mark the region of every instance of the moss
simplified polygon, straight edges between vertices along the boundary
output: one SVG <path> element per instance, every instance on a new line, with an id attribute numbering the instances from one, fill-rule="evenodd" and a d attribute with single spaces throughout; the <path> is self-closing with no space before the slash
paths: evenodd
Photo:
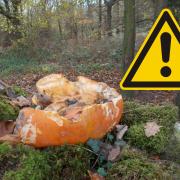
<path id="1" fill-rule="evenodd" d="M 80 146 L 65 146 L 67 145 L 56 148 L 50 148 L 46 151 L 48 152 L 50 161 L 49 162 L 52 168 L 52 172 L 53 171 L 51 175 L 52 179 L 82 179 L 86 177 L 87 175 L 87 170 L 89 170 L 90 169 L 91 159 L 94 158 L 93 154 L 87 151 L 82 145 Z"/>
<path id="2" fill-rule="evenodd" d="M 151 121 L 155 121 L 159 124 L 168 128 L 169 128 L 173 129 L 174 127 L 175 122 L 177 121 L 178 115 L 178 109 L 175 105 L 171 104 L 156 105 L 152 104 L 141 104 L 135 101 L 126 101 L 124 104 L 125 109 L 125 113 L 123 119 L 123 123 L 127 124 L 129 126 L 139 123 Z"/>
<path id="3" fill-rule="evenodd" d="M 9 153 L 11 152 L 11 146 L 5 143 L 3 144 L 1 144 L 0 147 L 0 160 L 1 158 L 2 157 L 3 157 Z"/>
<path id="4" fill-rule="evenodd" d="M 169 136 L 171 136 L 171 132 L 167 132 L 166 128 L 162 127 L 161 129 L 160 127 L 160 132 L 157 133 L 157 135 L 149 137 L 146 137 L 144 129 L 144 124 L 142 123 L 138 124 L 136 124 L 130 127 L 127 134 L 126 138 L 130 144 L 134 145 L 135 146 L 141 148 L 139 149 L 144 149 L 148 151 L 149 152 L 156 153 L 160 153 L 164 152 L 169 141 Z"/>
<path id="5" fill-rule="evenodd" d="M 139 151 L 133 149 L 126 148 L 122 153 L 121 160 L 113 164 L 111 169 L 109 171 L 107 179 L 121 179 L 126 180 L 130 179 L 137 180 L 144 179 L 148 180 L 157 179 L 174 179 L 178 177 L 179 176 L 178 171 L 178 166 L 172 163 L 158 163 L 147 158 L 146 154 L 145 154 Z"/>
<path id="6" fill-rule="evenodd" d="M 32 180 L 45 179 L 49 176 L 51 169 L 51 168 L 48 163 L 48 156 L 45 154 L 44 154 L 37 150 L 35 150 L 31 149 L 33 150 L 28 150 L 24 152 L 21 152 L 20 162 L 19 165 L 20 167 L 15 170 L 11 170 L 8 172 L 6 172 L 3 178 L 3 179 L 16 180 L 30 179 Z"/>
<path id="7" fill-rule="evenodd" d="M 13 168 L 7 168 L 7 171 L 4 172 L 3 177 L 4 180 L 10 180 L 8 179 L 15 180 L 28 179 L 32 180 L 51 179 L 84 179 L 87 175 L 87 170 L 90 169 L 90 160 L 92 157 L 92 153 L 88 152 L 84 147 L 79 145 L 75 146 L 69 146 L 53 147 L 41 150 L 38 150 L 24 146 L 20 145 L 15 148 L 11 148 L 11 151 L 6 154 L 7 155 L 3 154 L 2 157 L 6 157 L 6 164 L 11 161 L 12 156 L 15 156 L 12 158 L 16 159 L 16 162 L 20 162 Z M 2 145 L 0 145 L 0 153 L 1 151 Z M 0 166 L 0 172 L 2 167 L 4 165 Z"/>
<path id="8" fill-rule="evenodd" d="M 17 165 L 18 167 L 19 161 L 19 155 L 18 151 L 13 148 L 12 147 L 12 146 L 5 143 L 0 145 L 0 179 L 3 179 L 3 176 L 6 171 L 16 169 Z"/>
<path id="9" fill-rule="evenodd" d="M 15 93 L 16 95 L 21 96 L 27 97 L 28 95 L 28 93 L 20 87 L 16 85 L 14 85 L 13 84 L 12 89 Z"/>
<path id="10" fill-rule="evenodd" d="M 155 153 L 161 153 L 165 151 L 166 147 L 170 140 L 174 130 L 174 125 L 177 120 L 178 114 L 178 110 L 176 106 L 172 105 L 161 105 L 161 106 L 149 104 L 143 105 L 136 102 L 126 102 L 125 105 L 125 114 L 123 118 L 123 123 L 128 125 L 129 127 L 128 131 L 125 137 L 125 140 L 128 140 L 129 143 L 141 149 L 147 150 L 148 152 Z M 144 129 L 145 122 L 155 121 L 158 125 L 162 126 L 159 132 L 154 136 L 150 137 L 146 137 Z"/>
<path id="11" fill-rule="evenodd" d="M 180 152 L 180 132 L 179 128 L 175 128 L 175 132 L 168 145 L 166 149 L 165 156 L 166 159 L 169 159 L 180 164 L 180 154 L 179 156 Z"/>
<path id="12" fill-rule="evenodd" d="M 0 97 L 0 120 L 15 120 L 17 117 L 19 112 L 19 108 L 14 106 L 5 98 L 1 96 Z"/>

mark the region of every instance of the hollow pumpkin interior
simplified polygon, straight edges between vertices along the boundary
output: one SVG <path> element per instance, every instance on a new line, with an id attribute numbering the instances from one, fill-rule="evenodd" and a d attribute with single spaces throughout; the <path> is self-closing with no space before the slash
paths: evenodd
<path id="1" fill-rule="evenodd" d="M 38 105 L 42 105 L 43 110 L 46 111 L 56 112 L 61 116 L 65 117 L 69 120 L 76 121 L 79 117 L 80 115 L 83 111 L 83 109 L 91 106 L 95 104 L 104 104 L 110 102 L 111 102 L 115 99 L 120 96 L 116 91 L 115 89 L 111 88 L 104 83 L 100 82 L 97 82 L 84 77 L 80 76 L 76 79 L 78 80 L 74 82 L 67 80 L 64 75 L 60 74 L 53 74 L 39 80 L 36 85 L 39 94 L 34 96 L 33 99 L 34 104 Z M 43 98 L 47 98 L 49 101 L 49 106 L 44 105 L 46 106 L 43 106 Z"/>

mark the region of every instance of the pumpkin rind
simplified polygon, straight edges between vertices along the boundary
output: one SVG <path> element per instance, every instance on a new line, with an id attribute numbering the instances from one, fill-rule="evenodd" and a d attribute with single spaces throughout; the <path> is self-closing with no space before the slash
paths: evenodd
<path id="1" fill-rule="evenodd" d="M 83 77 L 78 77 L 78 81 L 74 82 L 69 81 L 62 75 L 51 75 L 44 78 L 37 82 L 37 88 L 39 92 L 44 94 L 50 97 L 53 103 L 43 110 L 39 110 L 30 108 L 26 108 L 22 109 L 17 120 L 17 125 L 15 129 L 15 134 L 19 135 L 23 143 L 31 145 L 35 147 L 43 147 L 67 144 L 73 144 L 82 143 L 86 142 L 89 138 L 101 138 L 117 124 L 119 123 L 122 114 L 123 108 L 123 103 L 122 96 L 117 93 L 115 89 L 111 88 L 104 83 L 99 83 Z M 74 96 L 79 98 L 85 105 L 82 106 L 82 111 L 80 108 L 74 109 L 77 106 L 73 106 L 74 112 L 70 110 L 69 114 L 66 116 L 59 114 L 56 110 L 50 111 L 50 109 L 57 105 L 60 102 L 62 102 L 64 97 L 74 97 Z M 103 98 L 107 101 L 103 103 L 96 103 L 97 98 Z M 74 119 L 66 118 L 72 116 L 77 110 L 77 115 Z M 81 110 L 79 114 L 79 109 Z M 61 107 L 61 104 L 58 105 Z"/>

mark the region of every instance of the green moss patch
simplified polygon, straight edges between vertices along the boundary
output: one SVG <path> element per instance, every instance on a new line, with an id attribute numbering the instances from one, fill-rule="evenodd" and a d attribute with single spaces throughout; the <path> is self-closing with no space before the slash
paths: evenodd
<path id="1" fill-rule="evenodd" d="M 15 148 L 10 146 L 6 144 L 0 144 L 0 172 L 2 179 L 9 180 L 21 180 L 28 179 L 32 180 L 51 179 L 82 179 L 87 176 L 87 172 L 90 168 L 90 162 L 93 154 L 86 150 L 82 145 L 70 146 L 65 145 L 58 147 L 53 147 L 41 150 L 34 149 L 26 146 L 20 145 L 16 146 Z M 10 163 L 14 164 L 13 167 L 9 165 Z M 6 167 L 6 170 L 3 168 Z"/>
<path id="2" fill-rule="evenodd" d="M 178 110 L 176 106 L 172 105 L 160 105 L 162 106 L 150 104 L 144 105 L 140 104 L 137 102 L 125 102 L 125 113 L 122 122 L 123 124 L 127 124 L 129 128 L 125 138 L 130 144 L 135 146 L 141 149 L 144 149 L 152 153 L 160 153 L 164 152 L 167 145 L 173 134 L 174 129 L 174 125 L 177 120 L 178 114 Z M 155 136 L 147 137 L 146 137 L 145 133 L 144 126 L 147 122 L 155 122 L 160 126 L 162 126 L 159 131 Z"/>
<path id="3" fill-rule="evenodd" d="M 122 153 L 121 160 L 113 164 L 111 169 L 109 171 L 107 179 L 112 179 L 116 180 L 121 179 L 126 180 L 131 179 L 135 180 L 144 179 L 148 180 L 157 179 L 174 179 L 178 178 L 180 174 L 179 175 L 178 168 L 179 168 L 176 164 L 168 162 L 159 162 L 153 161 L 147 158 L 146 154 L 144 154 L 140 151 L 134 150 L 127 148 Z"/>
<path id="4" fill-rule="evenodd" d="M 28 95 L 28 94 L 25 90 L 20 87 L 16 85 L 14 85 L 13 84 L 12 89 L 17 96 L 22 96 L 27 97 Z"/>
<path id="5" fill-rule="evenodd" d="M 0 97 L 0 121 L 5 120 L 15 120 L 17 117 L 19 112 L 19 108 L 16 107 L 11 104 L 5 97 L 1 96 Z"/>

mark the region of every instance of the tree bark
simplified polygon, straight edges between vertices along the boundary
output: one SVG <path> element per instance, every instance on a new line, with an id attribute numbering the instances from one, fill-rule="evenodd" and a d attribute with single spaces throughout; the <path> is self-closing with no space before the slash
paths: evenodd
<path id="1" fill-rule="evenodd" d="M 102 23 L 102 0 L 99 0 L 99 10 L 98 14 L 99 18 L 98 31 L 98 38 L 100 41 L 101 37 Z"/>
<path id="2" fill-rule="evenodd" d="M 109 5 L 107 7 L 107 27 L 108 35 L 112 36 L 110 35 L 112 35 L 111 31 L 111 27 L 112 13 L 112 7 L 113 6 Z"/>
<path id="3" fill-rule="evenodd" d="M 124 12 L 124 28 L 125 26 L 124 32 L 123 49 L 123 71 L 126 72 L 126 71 L 134 57 L 135 41 L 135 0 L 124 0 L 125 9 Z"/>
<path id="4" fill-rule="evenodd" d="M 120 0 L 104 0 L 104 2 L 106 6 L 107 10 L 106 8 L 107 17 L 107 21 L 105 22 L 107 22 L 106 27 L 107 32 L 108 30 L 108 35 L 112 35 L 111 28 L 112 14 L 112 9 L 113 5 L 119 1 Z"/>
<path id="5" fill-rule="evenodd" d="M 125 5 L 124 14 L 124 28 L 125 26 L 124 32 L 123 49 L 123 69 L 124 73 L 126 72 L 128 68 L 134 57 L 135 41 L 135 0 L 124 0 L 124 7 Z M 134 97 L 134 91 L 126 91 L 122 93 L 126 96 L 126 97 L 131 99 L 132 98 Z"/>
<path id="6" fill-rule="evenodd" d="M 86 0 L 87 4 L 87 9 L 88 7 L 87 12 L 87 16 L 88 18 L 92 18 L 91 5 L 90 0 Z"/>

